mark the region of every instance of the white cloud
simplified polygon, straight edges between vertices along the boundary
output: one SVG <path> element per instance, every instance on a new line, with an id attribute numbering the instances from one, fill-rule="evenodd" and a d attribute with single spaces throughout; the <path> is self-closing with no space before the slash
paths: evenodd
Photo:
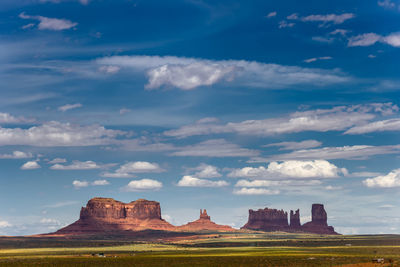
<path id="1" fill-rule="evenodd" d="M 338 35 L 345 36 L 348 32 L 349 34 L 349 30 L 343 29 L 336 29 L 328 34 L 333 35 L 335 35 L 340 34 Z"/>
<path id="2" fill-rule="evenodd" d="M 314 140 L 303 140 L 305 141 L 295 142 L 282 142 L 265 145 L 262 147 L 282 147 L 278 150 L 294 150 L 311 148 L 318 147 L 322 145 L 322 143 L 318 141 Z"/>
<path id="3" fill-rule="evenodd" d="M 74 104 L 68 104 L 58 107 L 58 110 L 64 112 L 69 110 L 78 108 L 82 107 L 82 104 L 78 103 Z"/>
<path id="4" fill-rule="evenodd" d="M 186 156 L 209 157 L 246 157 L 258 155 L 260 153 L 257 151 L 239 147 L 238 145 L 230 143 L 223 139 L 211 139 L 213 140 L 208 140 L 200 143 L 177 148 L 179 150 L 170 154 L 170 155 L 175 156 Z"/>
<path id="5" fill-rule="evenodd" d="M 177 185 L 181 187 L 222 187 L 227 186 L 230 184 L 228 182 L 224 181 L 212 181 L 191 176 L 187 175 L 186 175 L 182 177 L 182 178 L 178 183 Z"/>
<path id="6" fill-rule="evenodd" d="M 228 177 L 235 177 L 257 179 L 271 179 L 292 178 L 296 179 L 315 178 L 335 178 L 342 174 L 347 174 L 347 169 L 339 168 L 333 164 L 325 160 L 302 161 L 292 160 L 280 162 L 271 162 L 267 167 L 261 166 L 256 168 L 252 167 L 247 167 L 240 169 L 236 169 L 232 171 L 228 174 Z"/>
<path id="7" fill-rule="evenodd" d="M 275 186 L 273 187 L 280 186 L 309 186 L 320 185 L 322 182 L 318 180 L 282 180 L 276 181 L 272 180 L 254 180 L 250 181 L 246 180 L 239 180 L 235 185 L 235 187 L 246 187 L 250 188 L 259 187 L 268 187 Z"/>
<path id="8" fill-rule="evenodd" d="M 62 158 L 55 158 L 52 160 L 48 161 L 48 164 L 53 164 L 66 163 L 67 161 L 66 159 Z"/>
<path id="9" fill-rule="evenodd" d="M 149 80 L 146 88 L 153 89 L 166 85 L 174 86 L 183 90 L 188 90 L 193 89 L 199 86 L 206 86 L 214 84 L 221 81 L 235 81 L 235 85 L 276 89 L 291 87 L 297 85 L 304 85 L 323 86 L 351 81 L 351 78 L 337 70 L 328 70 L 313 68 L 305 68 L 294 66 L 287 66 L 275 64 L 269 64 L 252 61 L 238 60 L 223 60 L 219 61 L 202 59 L 166 56 L 162 57 L 156 56 L 113 56 L 97 59 L 97 64 L 106 66 L 111 65 L 130 69 L 137 72 L 147 72 Z"/>
<path id="10" fill-rule="evenodd" d="M 66 19 L 50 18 L 42 16 L 33 16 L 27 15 L 24 13 L 22 13 L 18 16 L 22 19 L 30 19 L 37 20 L 39 21 L 38 28 L 40 30 L 50 30 L 59 31 L 63 30 L 70 29 L 76 26 L 79 23 L 76 23 Z"/>
<path id="11" fill-rule="evenodd" d="M 374 33 L 368 33 L 359 35 L 352 37 L 349 38 L 348 46 L 350 47 L 355 46 L 370 46 L 375 44 L 378 42 L 384 43 L 390 45 L 394 47 L 400 47 L 400 32 L 395 32 L 397 33 L 392 33 L 386 36 L 384 36 Z"/>
<path id="12" fill-rule="evenodd" d="M 8 113 L 4 113 L 0 112 L 0 123 L 4 124 L 8 124 L 25 123 L 33 122 L 36 120 L 32 119 L 28 119 L 24 117 L 20 116 L 21 117 L 16 117 Z"/>
<path id="13" fill-rule="evenodd" d="M 77 189 L 79 189 L 84 187 L 88 187 L 89 185 L 90 184 L 86 181 L 84 181 L 74 180 L 72 183 L 73 186 Z"/>
<path id="14" fill-rule="evenodd" d="M 224 79 L 228 81 L 232 81 L 235 73 L 238 71 L 237 67 L 224 65 L 215 63 L 213 64 L 205 62 L 198 62 L 187 65 L 165 65 L 149 70 L 147 74 L 149 78 L 149 82 L 145 87 L 149 89 L 155 89 L 163 86 L 164 85 L 169 85 L 185 90 L 191 90 L 200 86 L 210 86 Z"/>
<path id="15" fill-rule="evenodd" d="M 58 221 L 58 220 L 50 218 L 42 218 L 40 221 L 41 224 L 50 225 L 58 226 L 62 224 Z"/>
<path id="16" fill-rule="evenodd" d="M 215 166 L 210 165 L 202 163 L 197 167 L 189 169 L 190 171 L 194 171 L 195 172 L 193 175 L 193 176 L 201 178 L 217 178 L 222 176 L 219 172 L 217 167 Z"/>
<path id="17" fill-rule="evenodd" d="M 266 17 L 269 18 L 275 17 L 277 14 L 277 12 L 275 11 L 268 13 Z"/>
<path id="18" fill-rule="evenodd" d="M 134 177 L 133 173 L 160 173 L 165 171 L 164 169 L 160 167 L 157 163 L 153 163 L 142 161 L 137 161 L 135 162 L 129 162 L 122 165 L 113 173 L 107 172 L 102 174 L 102 176 L 106 177 L 115 178 L 127 178 Z"/>
<path id="19" fill-rule="evenodd" d="M 396 6 L 396 4 L 390 0 L 382 0 L 384 1 L 379 1 L 377 2 L 379 6 L 386 8 L 395 8 Z"/>
<path id="20" fill-rule="evenodd" d="M 372 178 L 367 179 L 362 182 L 368 187 L 393 188 L 391 187 L 400 187 L 400 169 L 396 169 L 385 175 L 379 176 Z"/>
<path id="21" fill-rule="evenodd" d="M 381 40 L 382 36 L 379 35 L 374 33 L 367 33 L 359 35 L 349 38 L 348 46 L 350 47 L 359 46 L 370 46 L 376 43 Z"/>
<path id="22" fill-rule="evenodd" d="M 128 183 L 128 185 L 123 188 L 125 192 L 126 191 L 131 192 L 137 191 L 152 190 L 158 190 L 162 188 L 162 183 L 156 180 L 148 179 L 142 179 L 140 180 L 134 180 Z"/>
<path id="23" fill-rule="evenodd" d="M 278 28 L 282 29 L 280 28 L 291 28 L 295 26 L 295 23 L 291 22 L 290 23 L 285 20 L 283 20 L 279 22 L 278 27 Z"/>
<path id="24" fill-rule="evenodd" d="M 393 33 L 383 38 L 383 42 L 388 44 L 394 47 L 400 47 L 400 34 L 399 32 L 397 33 Z"/>
<path id="25" fill-rule="evenodd" d="M 48 147 L 55 146 L 89 146 L 102 145 L 114 143 L 117 136 L 126 135 L 124 131 L 106 129 L 102 126 L 96 125 L 81 126 L 68 123 L 62 123 L 54 121 L 51 121 L 38 126 L 34 126 L 27 129 L 17 128 L 8 128 L 0 127 L 0 146 L 9 145 L 23 145 Z"/>
<path id="26" fill-rule="evenodd" d="M 13 151 L 13 153 L 11 154 L 0 154 L 0 159 L 20 159 L 31 158 L 33 157 L 32 153 L 28 152 L 17 151 Z"/>
<path id="27" fill-rule="evenodd" d="M 29 170 L 41 168 L 41 166 L 35 161 L 29 161 L 25 163 L 20 167 L 20 169 L 25 170 Z"/>
<path id="28" fill-rule="evenodd" d="M 96 186 L 100 186 L 109 185 L 110 183 L 106 180 L 96 180 L 90 184 L 92 184 L 92 185 Z"/>
<path id="29" fill-rule="evenodd" d="M 1 221 L 0 222 L 0 228 L 3 228 L 12 227 L 13 225 L 7 221 L 3 221 L 5 220 Z"/>
<path id="30" fill-rule="evenodd" d="M 127 113 L 131 112 L 131 110 L 126 108 L 121 108 L 123 109 L 120 109 L 119 113 L 121 114 L 119 115 L 123 115 Z"/>
<path id="31" fill-rule="evenodd" d="M 322 56 L 324 57 L 319 57 L 311 58 L 304 60 L 304 62 L 309 63 L 314 62 L 320 60 L 329 60 L 333 58 L 329 56 Z"/>
<path id="32" fill-rule="evenodd" d="M 50 169 L 55 170 L 87 170 L 98 169 L 103 168 L 108 166 L 106 165 L 98 165 L 96 162 L 92 161 L 83 161 L 85 162 L 77 161 L 73 161 L 73 163 L 69 165 L 56 164 L 50 167 Z"/>
<path id="33" fill-rule="evenodd" d="M 104 73 L 111 74 L 115 74 L 119 72 L 120 71 L 120 67 L 118 66 L 108 65 L 104 65 L 106 66 L 101 66 L 99 67 L 99 71 Z"/>
<path id="34" fill-rule="evenodd" d="M 356 16 L 352 13 L 343 13 L 345 14 L 335 15 L 337 14 L 318 15 L 311 15 L 304 17 L 301 18 L 302 21 L 307 22 L 320 22 L 327 23 L 331 22 L 335 24 L 341 24 L 345 22 L 345 21 L 353 18 Z"/>
<path id="35" fill-rule="evenodd" d="M 325 189 L 329 191 L 334 191 L 341 190 L 344 188 L 340 186 L 336 186 L 328 185 L 324 187 Z"/>
<path id="36" fill-rule="evenodd" d="M 233 192 L 234 194 L 239 195 L 277 195 L 281 192 L 278 190 L 273 190 L 261 188 L 240 188 L 242 189 L 234 190 Z"/>
<path id="37" fill-rule="evenodd" d="M 182 138 L 197 135 L 229 133 L 235 133 L 245 135 L 267 136 L 277 134 L 302 132 L 303 131 L 314 131 L 323 132 L 344 130 L 357 125 L 361 125 L 375 118 L 378 114 L 385 115 L 398 111 L 398 107 L 390 103 L 373 103 L 373 104 L 346 106 L 339 106 L 329 109 L 320 109 L 295 112 L 286 117 L 265 119 L 263 120 L 248 120 L 240 122 L 230 122 L 225 124 L 221 124 L 214 122 L 201 122 L 197 121 L 195 124 L 183 126 L 180 128 L 163 132 L 167 136 Z"/>
<path id="38" fill-rule="evenodd" d="M 347 134 L 362 134 L 374 132 L 391 131 L 400 131 L 400 119 L 396 118 L 397 119 L 390 119 L 386 120 L 376 121 L 362 125 L 356 126 L 351 128 L 344 133 Z"/>
<path id="39" fill-rule="evenodd" d="M 360 160 L 365 159 L 371 156 L 379 155 L 392 154 L 396 154 L 400 153 L 400 145 L 377 146 L 363 145 L 356 145 L 354 146 L 332 147 L 326 147 L 315 149 L 305 149 L 283 154 L 273 155 L 267 158 L 254 158 L 249 162 L 264 162 L 274 160 L 292 160 L 296 159 L 300 160 L 313 159 L 347 159 Z"/>

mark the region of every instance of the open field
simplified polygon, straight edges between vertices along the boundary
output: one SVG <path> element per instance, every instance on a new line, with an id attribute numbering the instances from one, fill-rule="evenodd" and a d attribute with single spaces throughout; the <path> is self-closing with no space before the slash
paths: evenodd
<path id="1" fill-rule="evenodd" d="M 207 234 L 194 239 L 170 239 L 150 243 L 138 240 L 133 241 L 125 240 L 121 241 L 101 240 L 76 240 L 21 238 L 0 238 L 0 266 L 347 266 L 347 264 L 364 264 L 348 266 L 400 266 L 400 236 L 392 235 L 358 236 L 329 236 L 289 234 L 241 233 L 231 234 Z M 384 258 L 386 263 L 373 263 L 373 259 Z M 99 257 L 97 253 L 104 253 L 104 257 Z M 40 243 L 39 247 L 35 247 L 35 243 Z M 44 247 L 47 242 L 50 246 Z"/>

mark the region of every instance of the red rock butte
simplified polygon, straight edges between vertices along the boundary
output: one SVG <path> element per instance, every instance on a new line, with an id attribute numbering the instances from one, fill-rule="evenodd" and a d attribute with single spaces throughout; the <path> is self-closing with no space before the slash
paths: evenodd
<path id="1" fill-rule="evenodd" d="M 82 207 L 79 220 L 57 231 L 55 234 L 86 234 L 129 230 L 133 231 L 137 231 L 149 229 L 156 230 L 174 231 L 176 227 L 162 219 L 160 204 L 155 201 L 150 201 L 143 199 L 139 199 L 129 203 L 125 203 L 109 198 L 94 198 L 89 200 L 86 207 Z"/>
<path id="2" fill-rule="evenodd" d="M 202 210 L 200 208 L 200 218 L 197 220 L 184 225 L 177 227 L 181 230 L 186 231 L 194 231 L 192 232 L 201 231 L 222 231 L 231 232 L 236 230 L 231 227 L 226 225 L 220 225 L 213 222 L 211 220 L 210 216 L 208 216 L 206 209 Z"/>
<path id="3" fill-rule="evenodd" d="M 290 224 L 288 224 L 288 213 L 281 210 L 265 208 L 266 209 L 260 209 L 256 211 L 250 209 L 248 221 L 241 229 L 258 230 L 269 232 L 275 231 L 292 232 L 300 232 L 320 234 L 337 234 L 332 226 L 328 226 L 327 221 L 327 214 L 322 204 L 312 204 L 312 221 L 301 225 L 300 222 L 300 211 L 296 209 L 296 212 L 290 211 Z"/>

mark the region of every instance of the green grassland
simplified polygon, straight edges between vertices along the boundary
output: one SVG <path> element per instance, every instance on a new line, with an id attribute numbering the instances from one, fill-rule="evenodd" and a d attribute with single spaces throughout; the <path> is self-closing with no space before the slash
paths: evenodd
<path id="1" fill-rule="evenodd" d="M 87 240 L 40 239 L 34 238 L 0 238 L 0 266 L 340 266 L 346 264 L 369 263 L 378 258 L 384 258 L 387 263 L 368 266 L 400 266 L 400 236 L 394 235 L 352 236 L 329 236 L 275 233 L 276 234 L 256 233 L 232 233 L 226 234 L 210 233 L 191 239 L 171 239 L 154 241 L 150 243 L 143 240 L 125 240 L 121 241 L 105 239 Z M 105 257 L 98 257 L 97 253 L 104 253 Z M 35 243 L 40 243 L 39 247 L 35 247 Z M 50 246 L 45 247 L 46 241 Z"/>

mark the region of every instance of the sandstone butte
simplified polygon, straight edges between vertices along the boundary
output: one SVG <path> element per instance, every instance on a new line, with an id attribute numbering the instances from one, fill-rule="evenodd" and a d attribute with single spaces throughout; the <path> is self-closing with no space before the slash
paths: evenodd
<path id="1" fill-rule="evenodd" d="M 288 214 L 282 210 L 272 209 L 266 208 L 255 211 L 253 210 L 249 210 L 249 215 L 248 222 L 241 229 L 258 230 L 269 232 L 272 231 L 295 232 L 302 232 L 320 234 L 337 234 L 332 226 L 328 226 L 327 221 L 327 214 L 322 204 L 312 204 L 312 221 L 301 225 L 300 222 L 300 211 L 296 209 L 296 212 L 290 211 L 290 224 L 288 224 Z"/>
<path id="2" fill-rule="evenodd" d="M 160 203 L 155 201 L 150 201 L 143 199 L 139 199 L 129 203 L 125 203 L 109 198 L 94 198 L 89 200 L 86 206 L 81 208 L 80 217 L 77 221 L 61 229 L 54 233 L 56 235 L 68 235 L 95 234 L 108 232 L 152 230 L 173 231 L 193 231 L 193 232 L 205 230 L 212 231 L 234 231 L 236 230 L 228 226 L 219 225 L 212 222 L 205 209 L 200 215 L 200 219 L 182 226 L 175 226 L 162 219 L 161 212 Z"/>

